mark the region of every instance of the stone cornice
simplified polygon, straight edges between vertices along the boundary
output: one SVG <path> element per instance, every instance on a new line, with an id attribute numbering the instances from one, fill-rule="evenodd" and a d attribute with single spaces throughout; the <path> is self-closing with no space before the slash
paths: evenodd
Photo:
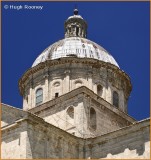
<path id="1" fill-rule="evenodd" d="M 140 130 L 144 131 L 144 133 L 146 132 L 145 129 L 149 128 L 150 124 L 150 120 L 149 118 L 141 121 L 137 122 L 134 123 L 129 126 L 116 130 L 100 136 L 92 138 L 82 138 L 74 136 L 63 130 L 45 121 L 41 118 L 36 115 L 26 111 L 22 111 L 25 112 L 26 112 L 26 116 L 22 118 L 15 121 L 14 122 L 14 123 L 8 125 L 2 128 L 2 133 L 6 132 L 6 135 L 8 130 L 12 130 L 20 126 L 23 122 L 27 122 L 27 127 L 29 123 L 30 124 L 35 124 L 35 122 L 37 126 L 41 128 L 41 130 L 50 132 L 49 131 L 53 132 L 53 134 L 58 133 L 59 133 L 58 137 L 64 137 L 70 139 L 74 142 L 78 144 L 83 144 L 83 143 L 87 145 L 91 144 L 96 145 L 102 145 L 100 144 L 105 143 L 108 141 L 112 139 L 117 138 L 121 136 L 126 136 L 124 135 L 130 134 L 134 132 L 138 132 Z M 5 107 L 11 107 L 9 106 L 5 105 L 7 106 Z M 80 88 L 83 89 L 83 88 L 84 87 Z M 16 110 L 18 110 L 17 107 Z M 98 142 L 99 139 L 99 144 Z M 84 140 L 86 141 L 83 141 Z"/>
<path id="2" fill-rule="evenodd" d="M 144 130 L 145 128 L 149 128 L 150 126 L 150 118 L 146 118 L 148 119 L 145 119 L 141 121 L 137 122 L 125 127 L 119 129 L 108 133 L 97 137 L 91 138 L 86 139 L 88 140 L 88 144 L 93 142 L 93 144 L 95 143 L 99 145 L 98 142 L 98 138 L 100 143 L 102 142 L 106 143 L 108 141 L 112 139 L 117 138 L 121 136 L 125 136 L 126 135 L 134 132 L 138 132 L 140 130 Z"/>
<path id="3" fill-rule="evenodd" d="M 35 73 L 41 70 L 42 69 L 47 68 L 52 66 L 56 66 L 62 64 L 75 63 L 79 64 L 80 63 L 87 65 L 89 65 L 95 68 L 99 68 L 103 67 L 107 69 L 108 70 L 112 70 L 112 72 L 116 72 L 116 74 L 119 74 L 127 83 L 127 85 L 129 89 L 128 93 L 130 93 L 130 92 L 132 88 L 131 81 L 130 83 L 130 78 L 125 72 L 121 70 L 116 66 L 112 64 L 98 60 L 91 58 L 75 58 L 67 57 L 65 58 L 61 58 L 53 60 L 48 60 L 39 64 L 34 67 L 27 70 L 20 79 L 18 85 L 19 83 L 19 86 L 20 94 L 23 95 L 25 86 L 25 82 L 28 80 L 30 80 L 30 77 Z"/>
<path id="4" fill-rule="evenodd" d="M 81 95 L 81 97 L 84 97 L 84 94 L 89 97 L 93 99 L 103 106 L 116 114 L 122 118 L 123 118 L 132 123 L 137 121 L 125 113 L 116 108 L 111 104 L 106 101 L 102 98 L 100 97 L 92 91 L 86 87 L 85 86 L 81 86 L 83 87 L 80 87 L 65 94 L 60 96 L 60 97 L 54 99 L 44 103 L 38 106 L 28 110 L 29 112 L 34 113 L 35 113 L 35 114 L 44 110 L 46 110 L 60 103 L 62 103 L 62 102 L 77 96 Z"/>
<path id="5" fill-rule="evenodd" d="M 135 132 L 139 131 L 140 130 L 144 130 L 145 128 L 149 128 L 150 124 L 150 120 L 149 118 L 138 122 L 136 122 L 130 125 L 125 127 L 108 133 L 97 137 L 91 138 L 85 138 L 86 139 L 86 143 L 89 144 L 93 142 L 94 146 L 96 144 L 100 145 L 98 143 L 98 138 L 101 145 L 103 142 L 105 143 L 111 139 L 112 139 L 129 134 Z M 62 134 L 68 137 L 69 138 L 71 138 L 76 141 L 79 140 L 83 142 L 82 140 L 83 138 L 80 138 L 70 134 L 67 132 L 45 121 L 41 118 L 31 113 L 27 112 L 26 112 L 28 116 L 18 120 L 13 123 L 6 126 L 1 129 L 2 133 L 8 130 L 12 130 L 17 127 L 19 127 L 20 124 L 24 122 L 28 122 L 30 124 L 35 124 L 35 121 L 37 125 L 39 124 L 42 130 L 50 130 L 54 133 L 58 133 L 58 131 L 61 131 L 60 135 L 62 135 Z"/>

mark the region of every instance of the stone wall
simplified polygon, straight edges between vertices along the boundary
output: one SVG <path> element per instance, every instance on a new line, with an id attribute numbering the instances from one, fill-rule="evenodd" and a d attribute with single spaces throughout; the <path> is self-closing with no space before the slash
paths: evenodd
<path id="1" fill-rule="evenodd" d="M 128 158 L 148 158 L 149 160 L 150 154 L 149 131 L 150 121 L 149 119 L 139 122 L 112 132 L 103 135 L 98 137 L 90 138 L 79 138 L 64 131 L 46 122 L 41 118 L 37 116 L 27 112 L 23 115 L 22 113 L 23 117 L 14 121 L 10 124 L 6 126 L 6 125 L 2 127 L 2 158 L 8 159 L 17 158 L 21 159 L 34 158 L 123 158 L 121 159 Z M 3 120 L 8 119 L 9 112 L 7 112 Z M 9 108 L 11 106 L 4 106 Z M 21 112 L 25 113 L 24 111 Z"/>
<path id="2" fill-rule="evenodd" d="M 127 112 L 127 101 L 128 95 L 127 90 L 130 89 L 128 85 L 127 86 L 128 80 L 124 77 L 125 73 L 117 73 L 120 72 L 117 67 L 116 69 L 118 70 L 112 69 L 107 69 L 106 67 L 102 67 L 100 61 L 100 67 L 95 60 L 96 64 L 92 63 L 89 66 L 88 62 L 83 63 L 83 62 L 77 64 L 77 61 L 70 63 L 63 62 L 63 64 L 61 64 L 61 59 L 57 65 L 51 65 L 50 67 L 44 68 L 35 72 L 32 76 L 27 78 L 29 79 L 25 82 L 24 86 L 25 86 L 23 98 L 23 106 L 24 110 L 27 110 L 36 107 L 36 91 L 39 87 L 43 89 L 43 102 L 41 103 L 44 103 L 55 98 L 56 93 L 60 96 L 73 90 L 81 86 L 85 86 L 101 97 L 105 100 L 112 104 L 113 104 L 113 92 L 115 91 L 118 93 L 119 97 L 119 109 L 124 112 Z M 102 88 L 101 94 L 98 93 L 98 89 L 96 88 L 100 85 Z M 36 68 L 38 67 L 37 65 Z"/>
<path id="3" fill-rule="evenodd" d="M 2 128 L 2 158 L 11 158 L 9 159 L 16 158 L 22 159 L 27 158 L 82 158 L 83 156 L 83 140 L 72 135 L 60 129 L 53 126 L 53 125 L 49 124 L 42 119 L 36 116 L 29 113 L 27 113 L 27 115 L 21 119 L 13 122 L 9 125 Z"/>
<path id="4" fill-rule="evenodd" d="M 1 127 L 5 126 L 12 123 L 26 115 L 27 113 L 20 109 L 15 109 L 17 108 L 4 104 L 1 105 L 2 112 L 1 123 Z"/>
<path id="5" fill-rule="evenodd" d="M 27 133 L 27 123 L 14 123 L 6 127 L 2 128 L 2 136 L 1 143 L 2 141 L 1 148 L 1 157 L 5 159 L 19 158 L 22 159 L 26 158 L 26 154 L 27 150 L 26 146 L 28 134 Z"/>
<path id="6" fill-rule="evenodd" d="M 136 121 L 105 101 L 102 98 L 98 99 L 98 96 L 91 91 L 85 87 L 81 87 L 77 89 L 68 93 L 67 94 L 41 105 L 30 110 L 29 111 L 37 115 L 42 118 L 49 123 L 70 133 L 83 138 L 92 137 L 104 134 L 118 129 L 126 126 L 131 124 Z M 91 121 L 91 114 L 90 110 L 93 109 L 95 113 L 95 117 Z M 95 125 L 95 129 L 93 129 L 92 124 Z M 90 94 L 87 93 L 90 92 Z"/>
<path id="7" fill-rule="evenodd" d="M 87 118 L 85 121 L 87 121 L 87 132 L 90 132 L 91 134 L 92 135 L 99 136 L 113 131 L 126 126 L 130 125 L 133 122 L 128 120 L 123 118 L 123 117 L 118 115 L 114 112 L 107 108 L 106 108 L 104 104 L 99 102 L 88 96 L 85 96 L 84 99 L 84 107 L 86 111 L 87 115 L 86 114 Z M 91 109 L 92 107 L 95 110 L 96 114 L 96 122 L 91 121 L 90 117 L 91 115 L 90 111 Z M 90 124 L 92 123 L 96 123 L 96 130 L 92 130 Z M 113 106 L 112 106 L 113 108 L 115 107 Z"/>
<path id="8" fill-rule="evenodd" d="M 27 158 L 79 158 L 83 156 L 82 149 L 82 139 L 80 143 L 80 141 L 78 138 L 74 137 L 71 135 L 50 125 L 48 126 L 50 127 L 43 126 L 43 124 L 40 124 L 36 126 L 34 125 L 29 125 L 28 127 L 28 131 L 29 145 L 31 149 L 31 153 L 30 155 L 29 153 Z M 80 152 L 78 151 L 81 150 Z"/>
<path id="9" fill-rule="evenodd" d="M 144 158 L 149 159 L 150 157 L 150 147 L 149 130 L 149 126 L 150 120 L 148 119 L 143 121 L 142 121 L 122 129 L 104 135 L 96 138 L 87 140 L 86 149 L 86 158 L 90 157 L 95 159 L 96 158 L 111 158 L 109 159 L 116 158 L 120 159 L 129 158 L 133 158 L 137 159 L 140 158 Z"/>

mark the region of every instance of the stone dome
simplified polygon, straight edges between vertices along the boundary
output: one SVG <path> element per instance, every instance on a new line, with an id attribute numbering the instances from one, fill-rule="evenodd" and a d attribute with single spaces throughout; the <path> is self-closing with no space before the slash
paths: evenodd
<path id="1" fill-rule="evenodd" d="M 85 38 L 79 37 L 70 37 L 61 40 L 51 45 L 46 49 L 37 57 L 32 66 L 33 67 L 44 61 L 48 60 L 52 60 L 65 57 L 69 57 L 88 58 L 92 58 L 97 59 L 101 61 L 110 63 L 118 67 L 119 67 L 117 63 L 113 57 L 102 47 L 94 42 L 89 40 Z"/>
<path id="2" fill-rule="evenodd" d="M 19 81 L 19 87 L 21 95 L 23 95 L 23 108 L 26 110 L 33 108 L 43 104 L 56 98 L 64 95 L 71 92 L 80 87 L 84 86 L 90 90 L 87 92 L 92 92 L 91 91 L 97 95 L 97 100 L 99 96 L 100 97 L 109 103 L 118 108 L 123 112 L 127 113 L 127 102 L 131 89 L 131 83 L 129 77 L 122 71 L 120 69 L 117 63 L 113 57 L 102 47 L 91 40 L 87 39 L 87 28 L 88 26 L 86 21 L 78 15 L 78 10 L 74 10 L 74 15 L 70 17 L 66 20 L 64 24 L 65 32 L 65 38 L 54 43 L 46 48 L 36 59 L 31 68 L 27 70 Z"/>
<path id="3" fill-rule="evenodd" d="M 33 67 L 40 63 L 45 61 L 48 60 L 52 60 L 60 58 L 68 57 L 87 58 L 91 58 L 99 60 L 105 62 L 110 63 L 118 67 L 119 67 L 117 63 L 113 57 L 102 47 L 94 42 L 87 39 L 87 28 L 88 26 L 86 21 L 79 15 L 78 16 L 78 11 L 76 8 L 74 11 L 74 15 L 69 17 L 65 22 L 64 24 L 65 32 L 65 38 L 51 45 L 40 54 L 34 62 L 32 66 Z"/>

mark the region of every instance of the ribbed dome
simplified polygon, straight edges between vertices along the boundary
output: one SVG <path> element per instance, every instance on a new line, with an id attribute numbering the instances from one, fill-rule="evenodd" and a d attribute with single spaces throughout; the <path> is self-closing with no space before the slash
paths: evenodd
<path id="1" fill-rule="evenodd" d="M 88 26 L 86 21 L 79 15 L 78 16 L 78 11 L 76 8 L 74 11 L 74 15 L 69 17 L 65 22 L 64 24 L 65 32 L 65 39 L 59 41 L 51 45 L 39 55 L 33 64 L 32 67 L 36 66 L 38 64 L 47 60 L 51 60 L 66 57 L 70 57 L 72 56 L 80 58 L 92 58 L 100 60 L 106 62 L 108 62 L 118 67 L 120 67 L 118 65 L 112 56 L 103 48 L 97 44 L 87 39 L 86 40 L 87 34 L 87 28 Z"/>
<path id="2" fill-rule="evenodd" d="M 97 44 L 87 39 L 79 37 L 70 37 L 59 41 L 51 45 L 40 54 L 35 61 L 32 66 L 33 67 L 42 62 L 46 61 L 47 60 L 51 60 L 66 57 L 70 57 L 87 58 L 92 58 L 100 60 L 106 62 L 108 62 L 118 67 L 119 67 L 116 61 L 115 60 L 104 48 Z"/>

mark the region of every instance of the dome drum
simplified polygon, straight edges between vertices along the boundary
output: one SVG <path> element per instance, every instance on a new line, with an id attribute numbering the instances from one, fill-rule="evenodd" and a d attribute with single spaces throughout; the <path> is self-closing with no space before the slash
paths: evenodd
<path id="1" fill-rule="evenodd" d="M 58 97 L 59 96 L 69 92 L 81 86 L 85 86 L 91 90 L 96 94 L 101 97 L 109 103 L 113 104 L 113 91 L 117 92 L 119 96 L 119 109 L 123 111 L 123 112 L 127 112 L 127 101 L 129 94 L 131 90 L 131 85 L 128 76 L 117 67 L 111 64 L 92 59 L 78 58 L 69 57 L 67 58 L 63 58 L 56 60 L 52 60 L 41 63 L 32 68 L 25 73 L 19 82 L 20 90 L 24 98 L 24 103 L 23 105 L 25 110 L 31 109 L 28 106 L 36 107 L 35 96 L 36 91 L 39 87 L 43 89 L 43 103 Z M 28 97 L 28 103 L 27 100 L 27 95 Z M 118 81 L 113 80 L 117 79 Z M 32 102 L 29 100 L 32 99 Z"/>

